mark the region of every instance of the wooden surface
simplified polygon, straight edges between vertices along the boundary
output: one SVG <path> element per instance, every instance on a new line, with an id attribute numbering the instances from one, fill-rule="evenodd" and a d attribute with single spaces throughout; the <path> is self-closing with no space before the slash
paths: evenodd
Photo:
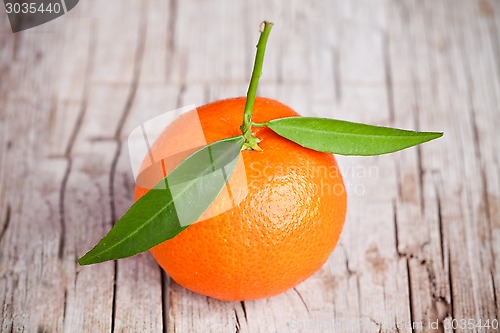
<path id="1" fill-rule="evenodd" d="M 86 0 L 65 16 L 40 27 L 16 34 L 11 33 L 4 10 L 0 10 L 0 332 L 426 332 L 452 332 L 443 326 L 453 319 L 492 320 L 500 317 L 500 2 L 495 0 L 400 0 L 249 2 L 226 1 Z M 341 241 L 325 266 L 307 281 L 274 298 L 245 302 L 222 302 L 187 291 L 165 276 L 147 253 L 129 259 L 81 268 L 74 261 L 99 240 L 131 204 L 133 181 L 125 139 L 132 129 L 156 115 L 189 104 L 202 104 L 222 98 L 245 95 L 262 18 L 275 21 L 268 48 L 259 94 L 280 100 L 304 115 L 330 117 L 412 129 L 445 131 L 444 138 L 417 148 L 377 158 L 338 158 L 349 190 L 349 210 Z M 494 332 L 492 328 L 476 327 L 455 332 Z M 428 322 L 440 322 L 439 329 L 429 329 Z"/>

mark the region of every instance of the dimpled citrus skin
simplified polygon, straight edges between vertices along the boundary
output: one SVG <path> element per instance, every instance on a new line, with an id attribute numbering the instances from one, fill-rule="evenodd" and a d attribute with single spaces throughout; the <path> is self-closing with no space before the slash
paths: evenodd
<path id="1" fill-rule="evenodd" d="M 315 272 L 325 263 L 338 241 L 346 214 L 346 193 L 342 178 L 333 155 L 304 148 L 276 134 L 266 127 L 253 127 L 253 134 L 262 140 L 259 145 L 263 151 L 243 151 L 239 162 L 243 169 L 237 167 L 229 182 L 235 184 L 245 182 L 249 190 L 239 204 L 231 209 L 192 225 L 175 237 L 151 249 L 151 253 L 162 268 L 179 284 L 192 291 L 222 300 L 247 300 L 268 297 L 281 293 L 303 281 Z M 220 101 L 199 107 L 197 111 L 207 143 L 241 134 L 239 127 L 242 123 L 245 98 L 234 98 Z M 193 134 L 192 118 L 188 115 L 179 118 L 168 127 L 153 146 L 152 150 L 168 156 L 175 152 L 197 147 L 188 138 Z M 253 122 L 258 123 L 280 118 L 299 115 L 288 107 L 274 100 L 257 97 L 253 112 Z M 136 186 L 135 200 L 146 193 L 147 189 Z M 168 173 L 180 160 L 166 168 Z M 209 210 L 220 204 L 217 199 Z M 162 177 L 156 176 L 153 182 L 158 182 Z M 239 192 L 233 185 L 230 191 Z"/>

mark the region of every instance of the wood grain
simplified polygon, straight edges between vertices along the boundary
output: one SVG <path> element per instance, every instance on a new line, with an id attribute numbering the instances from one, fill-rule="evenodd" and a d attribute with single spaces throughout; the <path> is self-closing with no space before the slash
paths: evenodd
<path id="1" fill-rule="evenodd" d="M 380 0 L 285 2 L 257 0 L 251 3 L 223 1 L 155 1 L 110 0 L 81 2 L 72 11 L 57 20 L 17 34 L 11 33 L 5 12 L 0 11 L 0 332 L 453 332 L 494 332 L 494 328 L 446 329 L 453 319 L 500 320 L 500 122 L 500 2 L 491 0 Z M 338 157 L 349 193 L 349 210 L 341 241 L 322 270 L 290 291 L 269 299 L 244 302 L 222 302 L 193 293 L 181 287 L 162 272 L 148 253 L 124 260 L 80 268 L 75 261 L 100 239 L 131 204 L 133 184 L 126 137 L 134 128 L 152 117 L 185 105 L 244 95 L 251 70 L 260 20 L 269 19 L 275 23 L 268 49 L 259 94 L 280 100 L 304 115 L 336 118 L 411 129 L 445 131 L 445 136 L 436 142 L 386 156 L 367 158 Z M 438 321 L 437 330 L 427 326 Z"/>

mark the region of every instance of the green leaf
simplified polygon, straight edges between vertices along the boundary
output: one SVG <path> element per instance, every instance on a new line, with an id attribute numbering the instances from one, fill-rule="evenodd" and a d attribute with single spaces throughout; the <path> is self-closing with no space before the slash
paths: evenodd
<path id="1" fill-rule="evenodd" d="M 382 127 L 324 118 L 299 117 L 284 118 L 276 119 L 260 125 L 265 125 L 278 134 L 304 147 L 319 151 L 345 155 L 354 155 L 367 156 L 384 154 L 394 152 L 432 140 L 441 137 L 444 133 L 436 132 L 421 132 Z"/>
<path id="2" fill-rule="evenodd" d="M 86 265 L 128 257 L 147 250 L 165 241 L 174 237 L 191 224 L 197 221 L 221 192 L 235 168 L 242 145 L 244 140 L 242 136 L 218 141 L 204 147 L 191 155 L 183 161 L 152 189 L 136 202 L 114 226 L 108 234 L 90 251 L 77 261 L 81 265 Z"/>

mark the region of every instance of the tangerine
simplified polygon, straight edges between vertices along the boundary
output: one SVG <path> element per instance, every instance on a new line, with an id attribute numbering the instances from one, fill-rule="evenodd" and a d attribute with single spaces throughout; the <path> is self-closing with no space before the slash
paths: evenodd
<path id="1" fill-rule="evenodd" d="M 325 263 L 338 241 L 346 215 L 346 190 L 334 156 L 302 147 L 276 134 L 267 127 L 253 127 L 253 134 L 262 140 L 259 144 L 263 151 L 242 151 L 237 165 L 226 186 L 228 195 L 220 195 L 199 220 L 175 237 L 156 246 L 150 250 L 157 262 L 172 279 L 189 290 L 221 300 L 238 301 L 269 297 L 281 293 L 303 281 L 317 271 Z M 240 97 L 210 103 L 185 114 L 169 125 L 162 133 L 151 148 L 151 154 L 169 161 L 161 166 L 167 174 L 188 155 L 199 147 L 199 132 L 196 128 L 201 125 L 203 139 L 208 143 L 239 135 L 246 98 Z M 263 98 L 256 98 L 253 110 L 252 121 L 259 123 L 278 118 L 298 116 L 292 109 L 274 100 Z M 136 183 L 135 201 L 151 188 L 145 183 L 155 184 L 161 180 L 162 174 L 143 167 L 141 182 Z"/>

